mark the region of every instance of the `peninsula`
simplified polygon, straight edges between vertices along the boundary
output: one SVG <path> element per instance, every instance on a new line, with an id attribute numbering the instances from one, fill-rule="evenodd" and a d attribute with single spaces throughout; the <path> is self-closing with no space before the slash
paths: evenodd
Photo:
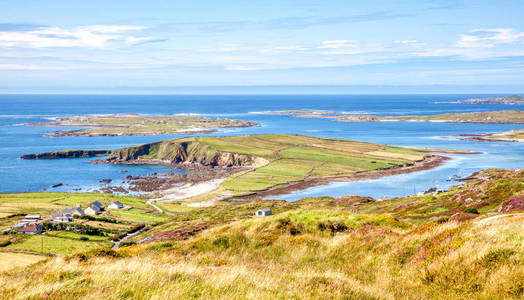
<path id="1" fill-rule="evenodd" d="M 466 104 L 524 104 L 524 97 L 522 97 L 518 95 L 512 95 L 508 96 L 498 97 L 478 98 L 474 98 L 460 101 L 457 101 L 457 103 Z"/>
<path id="2" fill-rule="evenodd" d="M 446 158 L 421 151 L 405 148 L 353 141 L 283 134 L 235 136 L 225 137 L 196 137 L 173 139 L 115 150 L 101 162 L 119 164 L 160 164 L 193 169 L 197 167 L 201 171 L 225 168 L 238 171 L 222 173 L 228 175 L 220 181 L 213 181 L 215 189 L 202 187 L 202 190 L 210 191 L 214 190 L 213 194 L 201 198 L 210 199 L 218 199 L 235 196 L 280 194 L 302 189 L 312 186 L 326 184 L 332 181 L 348 181 L 372 178 L 427 169 L 437 166 Z M 164 193 L 162 200 L 174 200 Z M 185 197 L 177 196 L 177 201 Z"/>
<path id="3" fill-rule="evenodd" d="M 246 121 L 221 118 L 212 118 L 193 116 L 142 116 L 134 114 L 118 114 L 114 115 L 93 115 L 66 117 L 57 118 L 54 122 L 26 124 L 36 126 L 65 127 L 85 127 L 85 129 L 57 131 L 46 135 L 54 137 L 63 136 L 123 136 L 146 135 L 190 134 L 196 134 L 216 132 L 216 128 L 250 127 L 259 125 L 255 123 Z"/>

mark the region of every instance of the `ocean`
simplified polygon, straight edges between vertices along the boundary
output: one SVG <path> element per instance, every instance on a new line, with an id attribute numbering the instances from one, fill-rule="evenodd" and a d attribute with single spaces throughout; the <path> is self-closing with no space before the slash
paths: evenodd
<path id="1" fill-rule="evenodd" d="M 55 117 L 94 114 L 136 113 L 147 115 L 190 114 L 212 117 L 223 117 L 239 119 L 260 123 L 261 127 L 222 129 L 210 135 L 219 136 L 272 133 L 286 133 L 345 139 L 402 146 L 460 149 L 483 152 L 477 155 L 445 155 L 453 158 L 440 167 L 430 170 L 386 177 L 380 179 L 355 182 L 339 182 L 270 198 L 294 201 L 303 197 L 321 196 L 364 195 L 377 198 L 409 195 L 435 187 L 443 189 L 460 183 L 453 178 L 467 176 L 476 171 L 487 168 L 506 168 L 511 169 L 524 167 L 524 145 L 520 143 L 463 141 L 452 135 L 498 132 L 524 128 L 522 124 L 466 124 L 410 122 L 387 122 L 365 123 L 340 122 L 324 119 L 292 118 L 288 116 L 261 114 L 265 111 L 304 109 L 337 111 L 349 113 L 385 115 L 423 115 L 443 113 L 519 109 L 524 109 L 524 105 L 458 104 L 452 102 L 463 99 L 494 96 L 478 94 L 462 95 L 0 95 L 0 193 L 44 191 L 95 191 L 101 187 L 100 179 L 113 179 L 113 184 L 120 182 L 125 176 L 184 171 L 156 165 L 126 166 L 96 164 L 89 163 L 90 159 L 20 160 L 20 155 L 70 149 L 113 149 L 182 136 L 178 135 L 94 137 L 46 137 L 45 133 L 69 128 L 38 127 L 24 125 L 28 123 L 46 122 Z M 50 188 L 57 183 L 63 183 L 60 187 Z"/>

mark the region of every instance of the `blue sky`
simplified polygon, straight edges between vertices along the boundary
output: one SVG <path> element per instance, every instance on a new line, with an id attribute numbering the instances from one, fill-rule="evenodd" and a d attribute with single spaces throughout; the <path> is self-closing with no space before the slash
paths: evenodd
<path id="1" fill-rule="evenodd" d="M 65 91 L 96 91 L 142 89 L 157 91 L 178 87 L 228 86 L 336 86 L 399 87 L 416 90 L 426 86 L 443 87 L 442 91 L 471 91 L 478 87 L 494 92 L 524 92 L 524 0 L 487 0 L 328 1 L 154 1 L 21 1 L 1 0 L 0 8 L 0 92 Z"/>

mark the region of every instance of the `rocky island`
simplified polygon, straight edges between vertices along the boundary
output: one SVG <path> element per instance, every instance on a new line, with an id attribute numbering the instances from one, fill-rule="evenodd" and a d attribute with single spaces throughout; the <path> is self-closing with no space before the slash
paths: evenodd
<path id="1" fill-rule="evenodd" d="M 49 136 L 55 137 L 64 136 L 122 136 L 145 135 L 193 134 L 198 134 L 216 132 L 216 128 L 250 127 L 259 125 L 255 123 L 241 120 L 202 117 L 192 116 L 142 116 L 134 114 L 119 114 L 115 115 L 93 115 L 66 117 L 57 118 L 54 122 L 26 124 L 36 126 L 65 127 L 88 127 L 85 129 L 58 131 L 47 134 Z"/>
<path id="2" fill-rule="evenodd" d="M 86 158 L 100 156 L 105 156 L 110 154 L 112 150 L 63 150 L 61 151 L 56 151 L 48 152 L 37 154 L 30 154 L 24 155 L 19 158 L 23 159 L 48 159 L 71 158 Z"/>
<path id="3" fill-rule="evenodd" d="M 519 104 L 524 104 L 524 97 L 522 97 L 518 95 L 511 95 L 509 96 L 497 97 L 479 98 L 475 98 L 459 101 L 457 101 L 457 103 L 468 104 Z"/>

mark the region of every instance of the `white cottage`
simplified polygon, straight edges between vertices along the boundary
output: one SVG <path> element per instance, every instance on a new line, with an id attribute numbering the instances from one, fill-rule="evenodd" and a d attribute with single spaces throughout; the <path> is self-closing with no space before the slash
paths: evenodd
<path id="1" fill-rule="evenodd" d="M 272 210 L 269 208 L 263 208 L 256 211 L 256 216 L 259 217 L 265 217 L 271 215 L 272 215 Z"/>

